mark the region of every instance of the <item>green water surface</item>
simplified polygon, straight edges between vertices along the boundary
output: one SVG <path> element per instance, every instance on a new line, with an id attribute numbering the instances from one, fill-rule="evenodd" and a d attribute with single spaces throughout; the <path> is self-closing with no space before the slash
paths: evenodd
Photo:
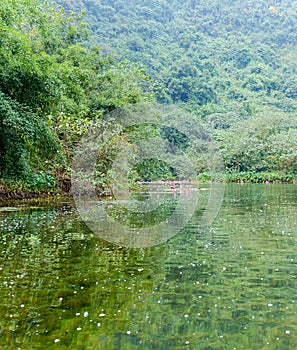
<path id="1" fill-rule="evenodd" d="M 201 207 L 194 215 L 190 222 L 176 235 L 167 242 L 148 248 L 125 248 L 105 241 L 92 232 L 80 219 L 73 206 L 71 200 L 54 202 L 38 203 L 30 207 L 15 203 L 0 211 L 0 349 L 88 349 L 92 350 L 125 349 L 219 349 L 257 349 L 293 350 L 297 348 L 297 185 L 271 185 L 227 185 L 222 206 L 217 218 L 208 230 L 198 230 Z M 174 200 L 167 208 L 174 207 Z M 162 221 L 166 213 L 163 209 Z"/>

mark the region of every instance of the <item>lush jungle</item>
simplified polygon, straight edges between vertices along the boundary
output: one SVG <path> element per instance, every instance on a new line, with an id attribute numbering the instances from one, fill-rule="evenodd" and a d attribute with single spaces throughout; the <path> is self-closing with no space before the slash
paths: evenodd
<path id="1" fill-rule="evenodd" d="M 29 0 L 24 1 L 2 0 L 0 14 L 0 158 L 1 196 L 17 191 L 45 193 L 69 190 L 69 180 L 73 152 L 77 143 L 89 128 L 100 125 L 104 116 L 121 107 L 150 102 L 174 105 L 192 114 L 211 136 L 222 157 L 227 181 L 295 181 L 297 170 L 297 102 L 296 51 L 297 35 L 296 0 L 229 1 L 163 0 L 126 1 L 118 0 L 67 0 L 53 1 Z M 103 188 L 112 176 L 111 163 L 121 145 L 132 142 L 125 133 L 112 130 L 112 139 L 98 156 L 97 173 L 97 186 Z M 163 162 L 151 159 L 139 164 L 131 172 L 131 180 L 173 179 L 176 171 Z M 172 141 L 186 152 L 190 152 L 189 142 L 174 130 L 147 126 L 137 129 L 135 135 L 142 139 L 147 133 L 155 133 L 165 140 Z M 210 180 L 212 175 L 197 161 L 197 179 Z"/>

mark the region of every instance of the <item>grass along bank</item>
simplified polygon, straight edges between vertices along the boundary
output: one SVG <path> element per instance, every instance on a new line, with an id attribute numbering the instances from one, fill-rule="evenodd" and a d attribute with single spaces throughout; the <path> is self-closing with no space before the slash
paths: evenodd
<path id="1" fill-rule="evenodd" d="M 273 172 L 253 172 L 246 171 L 248 172 L 226 172 L 226 174 L 222 175 L 220 180 L 229 183 L 297 183 L 297 173 Z M 206 173 L 202 173 L 197 176 L 197 180 L 199 180 L 204 182 L 208 181 L 212 181 L 215 177 L 210 174 Z"/>

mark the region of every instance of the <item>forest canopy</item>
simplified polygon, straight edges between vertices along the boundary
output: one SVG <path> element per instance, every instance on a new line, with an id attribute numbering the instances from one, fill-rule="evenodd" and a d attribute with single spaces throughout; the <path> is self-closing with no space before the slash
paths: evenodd
<path id="1" fill-rule="evenodd" d="M 61 0 L 53 1 L 31 0 L 22 1 L 2 0 L 0 14 L 0 175 L 3 180 L 23 181 L 37 189 L 43 186 L 54 186 L 59 174 L 69 171 L 73 147 L 90 125 L 98 122 L 105 113 L 123 106 L 156 99 L 162 104 L 173 104 L 192 113 L 209 131 L 223 155 L 226 172 L 231 174 L 240 172 L 257 173 L 262 172 L 281 173 L 293 179 L 297 171 L 297 120 L 296 115 L 297 105 L 296 50 L 297 34 L 296 1 L 224 1 L 166 0 L 162 1 L 112 0 Z M 145 172 L 140 168 L 138 176 Z M 154 178 L 159 176 L 154 169 Z"/>
<path id="2" fill-rule="evenodd" d="M 267 171 L 282 171 L 288 173 L 296 173 L 297 165 L 296 151 L 297 147 L 296 132 L 297 88 L 296 67 L 297 17 L 295 9 L 297 5 L 296 0 L 274 1 L 267 0 L 233 1 L 228 0 L 222 1 L 170 0 L 160 1 L 114 0 L 110 1 L 98 0 L 86 1 L 58 0 L 64 7 L 78 12 L 84 10 L 86 14 L 85 18 L 92 30 L 89 42 L 98 44 L 104 53 L 117 53 L 120 57 L 143 64 L 154 79 L 163 87 L 162 94 L 158 96 L 160 102 L 175 104 L 193 113 L 208 126 L 209 130 L 219 144 L 223 154 L 227 172 L 240 171 L 252 172 Z"/>

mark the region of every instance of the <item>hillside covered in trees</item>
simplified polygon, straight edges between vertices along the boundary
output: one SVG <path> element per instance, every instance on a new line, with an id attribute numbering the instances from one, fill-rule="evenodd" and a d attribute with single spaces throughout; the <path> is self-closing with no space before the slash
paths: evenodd
<path id="1" fill-rule="evenodd" d="M 150 1 L 94 0 L 58 0 L 65 8 L 77 11 L 85 11 L 85 18 L 93 31 L 89 41 L 98 45 L 105 54 L 114 53 L 133 62 L 140 62 L 162 88 L 158 97 L 160 102 L 176 104 L 196 114 L 198 118 L 204 121 L 221 146 L 227 171 L 280 171 L 288 173 L 297 173 L 297 138 L 296 125 L 297 93 L 296 60 L 297 26 L 296 1 L 259 0 L 239 1 L 154 0 Z"/>
<path id="2" fill-rule="evenodd" d="M 22 188 L 36 191 L 54 189 L 70 170 L 73 147 L 89 127 L 99 122 L 105 113 L 130 104 L 156 100 L 164 104 L 174 104 L 191 113 L 208 129 L 222 152 L 225 168 L 231 179 L 238 179 L 235 174 L 244 173 L 247 179 L 258 181 L 269 179 L 290 180 L 297 177 L 297 79 L 295 66 L 297 35 L 296 1 L 233 1 L 159 0 L 145 1 L 129 0 L 59 0 L 55 1 L 30 0 L 23 2 L 5 0 L 1 2 L 0 19 L 1 38 L 0 43 L 0 175 L 3 187 Z M 139 169 L 137 177 L 144 173 Z"/>
<path id="3" fill-rule="evenodd" d="M 92 30 L 91 42 L 98 44 L 104 53 L 116 53 L 133 61 L 142 63 L 168 90 L 167 98 L 171 101 L 192 104 L 191 109 L 210 103 L 229 102 L 230 109 L 232 103 L 262 96 L 268 105 L 269 97 L 294 98 L 296 92 L 293 78 L 296 54 L 295 50 L 297 21 L 294 1 L 223 1 L 181 1 L 177 0 L 163 1 L 119 1 L 106 1 L 102 0 L 84 1 L 59 0 L 61 4 L 67 8 L 86 11 L 86 18 Z M 207 109 L 205 113 L 212 111 Z"/>

